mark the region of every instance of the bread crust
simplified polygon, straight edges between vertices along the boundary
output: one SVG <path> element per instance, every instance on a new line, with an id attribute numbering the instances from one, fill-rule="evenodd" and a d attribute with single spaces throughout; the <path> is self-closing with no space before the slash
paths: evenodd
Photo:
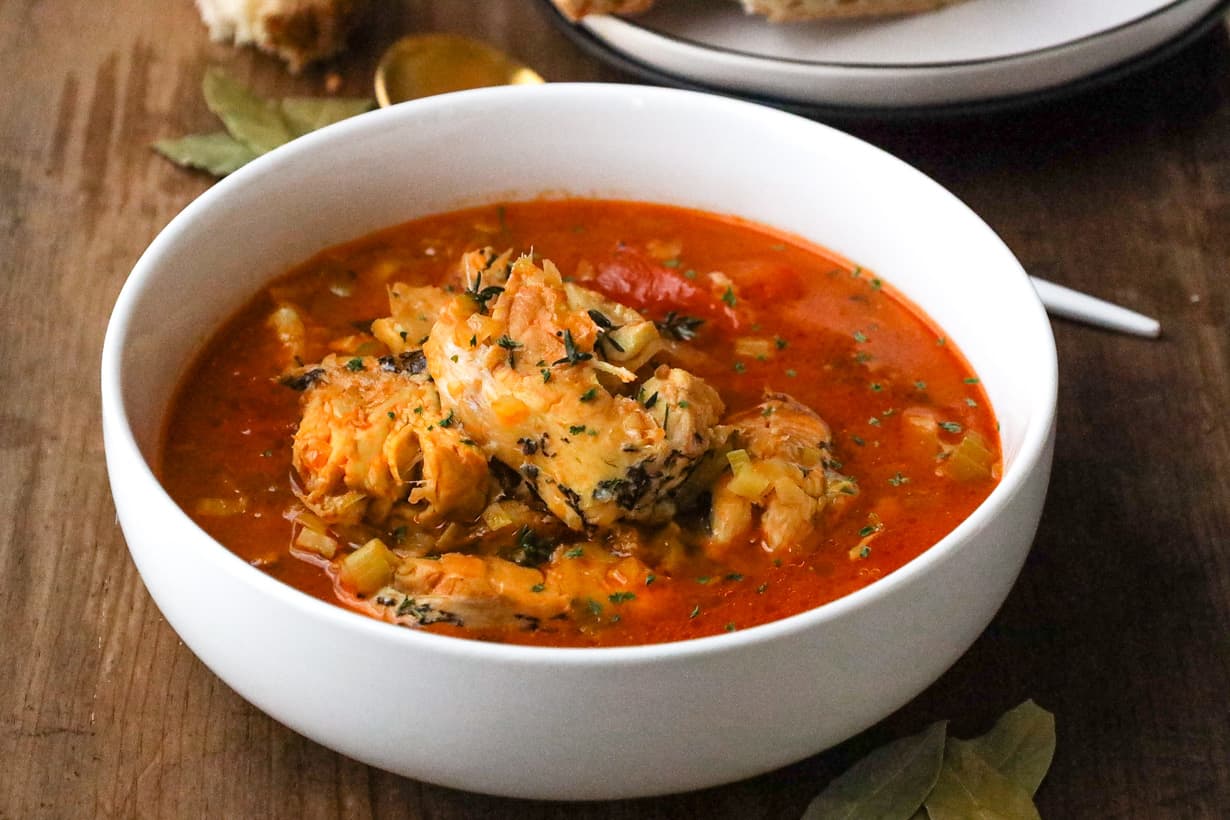
<path id="1" fill-rule="evenodd" d="M 237 45 L 252 44 L 285 60 L 293 73 L 310 63 L 331 57 L 344 49 L 350 33 L 358 22 L 367 4 L 367 0 L 260 0 L 254 3 L 240 4 L 207 0 L 195 0 L 213 39 L 233 42 Z"/>

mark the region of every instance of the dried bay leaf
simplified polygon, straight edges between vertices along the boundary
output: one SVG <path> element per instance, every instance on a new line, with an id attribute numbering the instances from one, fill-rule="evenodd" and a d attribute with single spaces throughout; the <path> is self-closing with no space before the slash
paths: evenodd
<path id="1" fill-rule="evenodd" d="M 873 751 L 832 782 L 808 807 L 803 820 L 911 820 L 933 788 L 944 762 L 946 722 L 937 722 L 919 734 L 898 740 Z"/>
<path id="2" fill-rule="evenodd" d="M 963 742 L 967 744 L 988 763 L 1031 795 L 1036 793 L 1052 762 L 1056 744 L 1054 715 L 1028 700 L 1003 715 L 986 735 Z"/>
<path id="3" fill-rule="evenodd" d="M 179 165 L 203 170 L 216 176 L 226 176 L 256 157 L 256 153 L 224 131 L 211 133 L 190 135 L 177 139 L 166 139 L 155 142 L 153 146 L 158 152 Z"/>
<path id="4" fill-rule="evenodd" d="M 265 153 L 289 141 L 295 136 L 282 113 L 280 106 L 260 97 L 219 69 L 208 69 L 205 75 L 202 86 L 206 102 L 211 111 L 220 118 L 230 134 L 258 155 Z"/>
<path id="5" fill-rule="evenodd" d="M 943 765 L 932 791 L 926 798 L 925 807 L 930 820 L 1041 820 L 1030 793 L 1001 773 L 977 753 L 969 742 L 949 742 L 945 750 Z"/>
<path id="6" fill-rule="evenodd" d="M 301 97 L 290 97 L 280 101 L 281 112 L 287 124 L 297 137 L 372 109 L 374 101 L 368 98 L 354 98 L 332 97 L 323 98 Z"/>

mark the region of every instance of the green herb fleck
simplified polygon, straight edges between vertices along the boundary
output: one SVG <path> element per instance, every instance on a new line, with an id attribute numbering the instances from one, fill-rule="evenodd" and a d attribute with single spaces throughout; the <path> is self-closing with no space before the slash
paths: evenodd
<path id="1" fill-rule="evenodd" d="M 354 357 L 347 361 L 346 365 L 347 369 L 353 372 L 364 370 L 364 364 L 362 358 L 358 357 Z"/>
<path id="2" fill-rule="evenodd" d="M 732 308 L 736 306 L 737 302 L 737 299 L 732 287 L 728 286 L 723 294 L 721 298 L 723 302 Z"/>
<path id="3" fill-rule="evenodd" d="M 797 375 L 797 371 L 792 368 L 785 370 L 785 375 L 789 378 L 795 378 Z"/>
<path id="4" fill-rule="evenodd" d="M 635 599 L 636 595 L 632 592 L 628 591 L 619 591 L 608 596 L 609 601 L 614 604 L 618 604 Z"/>
<path id="5" fill-rule="evenodd" d="M 592 387 L 581 394 L 580 399 L 581 402 L 591 402 L 597 397 L 598 387 Z"/>
<path id="6" fill-rule="evenodd" d="M 868 338 L 861 330 L 856 332 L 852 335 L 856 342 L 861 343 L 866 343 L 868 340 Z"/>
<path id="7" fill-rule="evenodd" d="M 897 487 L 909 482 L 909 478 L 898 471 L 895 475 L 889 478 L 889 482 L 892 486 Z"/>
<path id="8" fill-rule="evenodd" d="M 736 373 L 744 373 L 746 370 L 746 365 L 741 361 L 737 360 L 734 364 L 733 368 Z"/>
<path id="9" fill-rule="evenodd" d="M 779 337 L 775 337 L 775 345 L 778 350 L 782 350 L 786 348 L 789 344 L 787 340 L 783 338 Z"/>
<path id="10" fill-rule="evenodd" d="M 939 427 L 947 432 L 957 434 L 962 432 L 963 428 L 961 424 L 949 421 L 939 422 Z"/>
<path id="11" fill-rule="evenodd" d="M 573 435 L 578 435 L 584 433 L 587 429 L 585 425 L 571 425 L 569 428 L 569 433 Z"/>
<path id="12" fill-rule="evenodd" d="M 700 613 L 700 604 L 695 604 L 689 615 L 689 619 L 693 619 L 697 617 Z"/>
<path id="13" fill-rule="evenodd" d="M 565 557 L 570 558 L 578 558 L 584 555 L 584 551 L 582 547 L 578 546 L 570 549 L 564 553 Z"/>

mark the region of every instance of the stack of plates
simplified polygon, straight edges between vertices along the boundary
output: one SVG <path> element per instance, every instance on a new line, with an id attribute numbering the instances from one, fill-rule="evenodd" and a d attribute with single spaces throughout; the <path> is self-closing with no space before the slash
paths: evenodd
<path id="1" fill-rule="evenodd" d="M 848 112 L 964 110 L 1026 102 L 1108 79 L 1172 51 L 1223 19 L 1228 0 L 971 0 L 930 13 L 872 21 L 837 21 L 779 24 L 744 15 L 738 4 L 729 0 L 661 0 L 652 12 L 632 19 L 593 15 L 574 25 L 555 15 L 573 39 L 606 60 L 657 82 L 697 86 L 799 106 Z"/>

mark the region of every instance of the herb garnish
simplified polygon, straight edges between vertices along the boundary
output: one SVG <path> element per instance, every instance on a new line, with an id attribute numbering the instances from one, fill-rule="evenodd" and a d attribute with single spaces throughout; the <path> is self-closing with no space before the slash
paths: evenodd
<path id="1" fill-rule="evenodd" d="M 737 298 L 731 286 L 728 286 L 720 299 L 730 307 L 733 308 L 737 305 Z"/>
<path id="2" fill-rule="evenodd" d="M 661 333 L 681 341 L 689 341 L 695 338 L 698 328 L 704 323 L 703 319 L 687 316 L 670 310 L 661 321 L 654 323 Z"/>
<path id="3" fill-rule="evenodd" d="M 488 302 L 504 292 L 504 288 L 497 285 L 482 287 L 482 272 L 478 271 L 474 283 L 465 290 L 465 294 L 476 302 L 480 314 L 485 314 L 488 309 Z"/>
<path id="4" fill-rule="evenodd" d="M 591 353 L 582 352 L 577 348 L 570 330 L 565 330 L 563 338 L 565 349 L 565 356 L 562 358 L 552 363 L 553 365 L 564 364 L 572 364 L 574 365 L 593 358 Z"/>
<path id="5" fill-rule="evenodd" d="M 582 402 L 591 402 L 596 398 L 598 387 L 592 387 L 582 393 L 579 400 Z"/>
<path id="6" fill-rule="evenodd" d="M 515 349 L 522 347 L 521 343 L 516 341 L 506 334 L 500 337 L 497 341 L 498 346 L 507 350 L 508 354 L 509 368 L 516 369 Z"/>
<path id="7" fill-rule="evenodd" d="M 354 357 L 347 361 L 346 366 L 349 371 L 354 372 L 364 370 L 364 365 L 362 357 Z"/>

